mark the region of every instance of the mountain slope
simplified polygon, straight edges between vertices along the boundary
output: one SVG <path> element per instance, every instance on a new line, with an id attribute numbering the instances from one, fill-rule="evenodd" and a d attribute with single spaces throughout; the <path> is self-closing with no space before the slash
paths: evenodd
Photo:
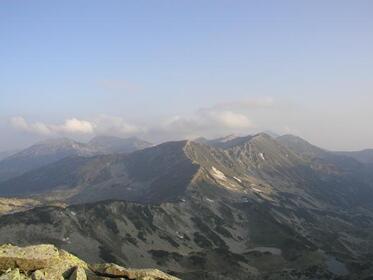
<path id="1" fill-rule="evenodd" d="M 79 205 L 65 208 L 46 207 L 2 217 L 0 221 L 0 242 L 11 242 L 21 246 L 38 242 L 49 242 L 69 251 L 90 262 L 115 262 L 134 267 L 155 267 L 186 279 L 253 279 L 346 279 L 342 277 L 348 273 L 362 275 L 364 266 L 368 269 L 372 263 L 369 257 L 373 243 L 362 242 L 361 239 L 371 235 L 372 223 L 367 224 L 368 216 L 342 216 L 329 211 L 298 211 L 272 205 L 268 202 L 260 203 L 251 200 L 234 203 L 223 200 L 215 200 L 210 196 L 202 198 L 188 199 L 184 202 L 155 205 L 147 205 L 124 202 L 103 202 L 86 205 Z M 354 229 L 360 223 L 363 228 Z"/>

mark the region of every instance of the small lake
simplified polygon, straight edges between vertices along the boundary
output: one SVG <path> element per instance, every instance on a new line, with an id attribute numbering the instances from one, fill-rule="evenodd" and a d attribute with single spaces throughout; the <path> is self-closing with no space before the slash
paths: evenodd
<path id="1" fill-rule="evenodd" d="M 349 274 L 349 272 L 345 264 L 339 261 L 334 257 L 332 256 L 326 255 L 327 258 L 326 263 L 327 266 L 329 271 L 335 274 L 340 276 L 344 276 Z"/>
<path id="2" fill-rule="evenodd" d="M 282 254 L 282 250 L 278 248 L 272 247 L 256 247 L 248 251 L 251 252 L 256 252 L 254 251 L 258 252 L 265 253 L 270 253 L 274 255 L 280 255 Z"/>

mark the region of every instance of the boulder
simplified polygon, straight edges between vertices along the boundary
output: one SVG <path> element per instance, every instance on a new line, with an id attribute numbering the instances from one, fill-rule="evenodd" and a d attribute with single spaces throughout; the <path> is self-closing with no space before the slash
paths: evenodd
<path id="1" fill-rule="evenodd" d="M 38 270 L 37 270 L 33 272 L 31 276 L 31 279 L 34 280 L 46 280 L 45 275 L 42 271 Z"/>
<path id="2" fill-rule="evenodd" d="M 92 270 L 97 274 L 99 274 L 110 277 L 124 277 L 128 279 L 144 279 L 153 280 L 151 279 L 158 280 L 175 280 L 179 279 L 156 269 L 133 269 L 125 268 L 115 264 L 109 263 L 111 264 L 99 264 L 91 265 L 90 268 Z"/>
<path id="3" fill-rule="evenodd" d="M 31 279 L 26 276 L 20 273 L 19 269 L 12 269 L 14 270 L 9 269 L 9 270 L 4 273 L 4 274 L 0 276 L 0 280 L 26 280 Z"/>
<path id="4" fill-rule="evenodd" d="M 66 279 L 73 280 L 108 280 L 112 279 L 121 280 L 126 280 L 130 279 L 137 280 L 177 280 L 179 279 L 155 269 L 133 269 L 125 268 L 115 264 L 100 264 L 88 266 L 88 264 L 75 256 L 63 250 L 61 250 L 52 245 L 43 245 L 23 247 L 18 247 L 7 244 L 0 246 L 0 280 L 62 280 Z"/>
<path id="5" fill-rule="evenodd" d="M 58 262 L 59 256 L 59 252 L 57 248 L 52 245 L 46 245 L 30 246 L 21 248 L 7 244 L 0 246 L 0 270 L 5 270 L 11 268 L 11 269 L 18 268 L 24 271 L 36 270 L 45 268 L 53 265 Z"/>
<path id="6" fill-rule="evenodd" d="M 77 266 L 74 270 L 70 277 L 69 276 L 69 280 L 87 280 L 87 276 L 85 270 L 82 268 L 78 266 Z"/>

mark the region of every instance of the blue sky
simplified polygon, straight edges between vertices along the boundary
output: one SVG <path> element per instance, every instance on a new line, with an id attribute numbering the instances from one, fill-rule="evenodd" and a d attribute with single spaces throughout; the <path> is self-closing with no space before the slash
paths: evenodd
<path id="1" fill-rule="evenodd" d="M 296 133 L 324 147 L 339 149 L 356 149 L 373 146 L 373 133 L 370 122 L 373 117 L 369 104 L 373 103 L 373 30 L 373 1 L 191 1 L 93 1 L 36 1 L 16 1 L 6 0 L 0 2 L 0 131 L 3 136 L 0 142 L 0 150 L 20 147 L 44 138 L 64 136 L 86 139 L 96 134 L 137 135 L 155 141 L 193 137 L 204 133 L 211 137 L 230 132 L 241 134 L 270 129 L 283 133 Z"/>

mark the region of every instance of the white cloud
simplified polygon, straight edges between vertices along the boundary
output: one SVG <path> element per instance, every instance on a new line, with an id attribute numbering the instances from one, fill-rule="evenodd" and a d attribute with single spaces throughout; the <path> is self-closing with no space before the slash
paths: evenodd
<path id="1" fill-rule="evenodd" d="M 192 138 L 202 136 L 210 137 L 215 136 L 219 136 L 228 133 L 237 133 L 246 132 L 254 126 L 252 121 L 247 116 L 243 114 L 227 110 L 218 110 L 214 108 L 205 108 L 197 111 L 191 116 L 173 116 L 160 122 L 159 126 L 156 124 L 149 128 L 149 134 L 154 137 L 161 139 L 179 139 Z"/>
<path id="2" fill-rule="evenodd" d="M 120 135 L 124 136 L 129 135 L 131 135 L 145 131 L 144 130 L 144 128 L 140 127 L 137 125 L 132 124 L 124 120 L 123 118 L 114 116 L 102 115 L 101 114 L 94 122 L 96 127 L 95 131 L 97 134 Z"/>
<path id="3" fill-rule="evenodd" d="M 101 115 L 95 118 L 88 120 L 83 120 L 75 118 L 71 118 L 64 121 L 60 124 L 52 124 L 41 122 L 29 122 L 22 117 L 15 117 L 10 120 L 13 127 L 19 130 L 41 135 L 50 135 L 54 136 L 65 135 L 112 135 L 126 137 L 136 135 L 152 141 L 163 141 L 167 140 L 191 138 L 200 136 L 211 137 L 220 136 L 233 133 L 242 134 L 248 133 L 257 126 L 248 115 L 253 115 L 255 109 L 272 106 L 273 102 L 273 98 L 256 99 L 223 103 L 207 108 L 202 108 L 188 115 L 180 116 L 174 116 L 149 120 L 143 124 L 133 123 L 119 116 Z"/>
<path id="4" fill-rule="evenodd" d="M 47 125 L 43 123 L 39 122 L 31 123 L 31 124 L 26 121 L 23 117 L 19 116 L 11 118 L 10 122 L 13 127 L 19 130 L 33 133 L 47 135 L 51 133 L 51 132 Z"/>
<path id="5" fill-rule="evenodd" d="M 35 122 L 31 123 L 27 121 L 21 116 L 11 118 L 10 123 L 13 127 L 19 130 L 31 133 L 39 134 L 43 135 L 64 134 L 92 134 L 95 129 L 95 125 L 89 121 L 81 120 L 75 118 L 69 119 L 65 121 L 61 124 L 48 124 L 41 122 Z"/>
<path id="6" fill-rule="evenodd" d="M 237 113 L 230 111 L 224 111 L 208 110 L 201 116 L 204 118 L 210 123 L 208 124 L 214 124 L 220 126 L 224 128 L 233 129 L 242 129 L 249 128 L 252 126 L 252 122 L 249 120 L 247 116 L 239 113 Z"/>
<path id="7" fill-rule="evenodd" d="M 83 120 L 79 120 L 75 118 L 65 120 L 64 124 L 60 125 L 54 125 L 50 126 L 52 130 L 53 130 L 57 132 L 76 134 L 74 133 L 83 134 L 91 134 L 93 133 L 95 129 L 95 125 L 92 123 L 88 121 Z"/>

